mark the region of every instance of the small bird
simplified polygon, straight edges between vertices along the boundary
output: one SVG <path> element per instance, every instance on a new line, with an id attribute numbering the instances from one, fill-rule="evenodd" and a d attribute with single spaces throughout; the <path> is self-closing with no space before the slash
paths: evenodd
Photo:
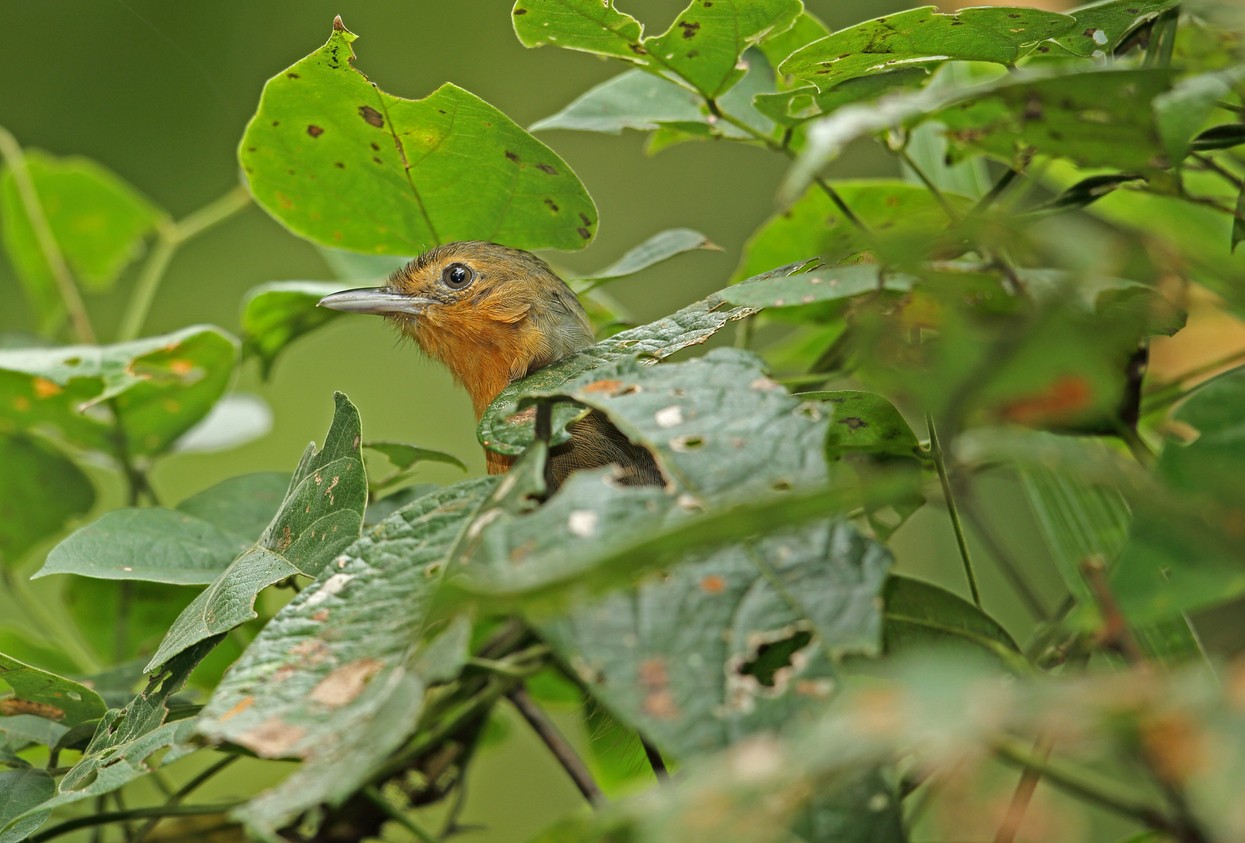
<path id="1" fill-rule="evenodd" d="M 484 241 L 461 241 L 434 247 L 391 275 L 385 286 L 342 291 L 322 298 L 318 305 L 340 311 L 381 315 L 392 321 L 428 355 L 444 364 L 471 396 L 477 421 L 505 386 L 594 343 L 591 326 L 574 292 L 539 258 L 528 252 Z M 663 484 L 662 475 L 649 451 L 629 441 L 602 413 L 592 411 L 568 427 L 572 440 L 551 449 L 546 475 L 553 492 L 572 471 L 616 465 L 618 482 L 629 485 Z M 515 458 L 485 450 L 488 472 L 495 474 L 507 472 Z"/>

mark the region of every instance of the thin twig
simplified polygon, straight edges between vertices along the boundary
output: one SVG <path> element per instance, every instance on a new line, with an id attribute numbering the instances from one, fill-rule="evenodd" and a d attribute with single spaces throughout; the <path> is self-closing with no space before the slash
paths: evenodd
<path id="1" fill-rule="evenodd" d="M 104 812 L 77 817 L 63 822 L 29 838 L 32 843 L 41 843 L 81 829 L 95 827 L 131 819 L 155 817 L 180 817 L 225 814 L 246 803 L 239 801 L 214 805 L 174 806 L 159 806 L 144 808 L 132 808 L 125 811 Z"/>
<path id="2" fill-rule="evenodd" d="M 953 223 L 958 223 L 962 221 L 962 215 L 950 202 L 938 187 L 911 156 L 905 148 L 899 148 L 898 154 L 904 164 L 909 167 L 936 200 Z"/>
<path id="3" fill-rule="evenodd" d="M 927 411 L 926 420 L 930 440 L 929 453 L 935 464 L 940 481 L 946 505 L 960 553 L 973 602 L 979 609 L 983 608 L 976 577 L 970 555 L 966 537 L 960 517 L 946 464 L 945 457 L 939 442 L 932 414 Z"/>
<path id="4" fill-rule="evenodd" d="M 177 806 L 192 793 L 217 774 L 222 771 L 241 757 L 236 755 L 228 755 L 206 768 L 169 796 L 164 807 Z M 154 828 L 164 817 L 156 816 L 149 820 L 139 831 L 134 839 L 134 843 L 142 843 Z"/>
<path id="5" fill-rule="evenodd" d="M 587 767 L 547 715 L 531 698 L 522 685 L 517 685 L 507 692 L 507 698 L 546 746 L 566 772 L 586 800 L 596 808 L 604 802 L 604 796 Z"/>
<path id="6" fill-rule="evenodd" d="M 437 843 L 437 839 L 421 827 L 412 819 L 385 798 L 381 792 L 374 786 L 367 786 L 362 791 L 365 796 L 391 820 L 395 822 L 425 843 Z"/>
<path id="7" fill-rule="evenodd" d="M 995 835 L 994 843 L 1013 843 L 1018 832 L 1041 777 L 1041 771 L 1032 767 L 1024 767 L 1003 821 Z M 1043 762 L 1048 760 L 1053 747 L 1053 741 L 1047 738 L 1038 738 L 1033 750 L 1034 756 Z"/>
<path id="8" fill-rule="evenodd" d="M 1082 562 L 1080 567 L 1090 589 L 1103 616 L 1104 626 L 1102 633 L 1103 643 L 1113 647 L 1132 665 L 1141 666 L 1146 664 L 1146 656 L 1131 628 L 1124 618 L 1107 580 L 1105 563 L 1100 556 L 1094 555 Z"/>
<path id="9" fill-rule="evenodd" d="M 646 757 L 658 781 L 663 782 L 669 780 L 669 773 L 664 760 L 656 746 L 652 744 L 641 735 L 637 735 Z"/>

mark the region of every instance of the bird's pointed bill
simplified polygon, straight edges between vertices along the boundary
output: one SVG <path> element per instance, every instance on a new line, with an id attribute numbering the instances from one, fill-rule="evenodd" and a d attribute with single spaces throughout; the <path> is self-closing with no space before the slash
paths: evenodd
<path id="1" fill-rule="evenodd" d="M 399 293 L 380 287 L 351 289 L 331 294 L 319 300 L 318 306 L 346 312 L 382 315 L 397 314 L 420 315 L 428 305 L 434 303 L 431 299 Z"/>

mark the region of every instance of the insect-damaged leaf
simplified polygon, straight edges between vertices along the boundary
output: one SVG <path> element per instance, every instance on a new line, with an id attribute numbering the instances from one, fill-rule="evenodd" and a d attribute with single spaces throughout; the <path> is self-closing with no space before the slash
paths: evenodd
<path id="1" fill-rule="evenodd" d="M 400 98 L 380 90 L 354 67 L 353 35 L 337 22 L 326 45 L 269 80 L 241 143 L 238 156 L 257 202 L 292 231 L 323 245 L 368 253 L 416 255 L 432 244 L 471 239 L 494 240 L 523 248 L 582 249 L 595 235 L 598 213 L 582 184 L 563 160 L 493 107 L 467 91 L 447 83 L 420 101 Z"/>
<path id="2" fill-rule="evenodd" d="M 496 481 L 477 478 L 423 497 L 382 522 L 345 550 L 329 568 L 326 577 L 301 592 L 263 630 L 219 686 L 200 717 L 199 732 L 213 741 L 237 743 L 264 757 L 299 758 L 303 763 L 287 781 L 250 802 L 238 815 L 253 828 L 269 832 L 322 802 L 337 803 L 358 789 L 374 769 L 407 738 L 420 714 L 426 684 L 451 678 L 466 657 L 468 625 L 459 621 L 439 630 L 429 643 L 428 608 L 449 556 L 468 521 Z"/>
<path id="3" fill-rule="evenodd" d="M 360 431 L 358 411 L 343 394 L 335 394 L 336 410 L 322 449 L 309 445 L 292 477 L 280 507 L 256 544 L 237 557 L 178 617 L 146 668 L 151 671 L 194 643 L 229 630 L 255 617 L 254 602 L 261 589 L 296 573 L 318 578 L 329 561 L 359 536 L 367 492 L 360 447 Z"/>
<path id="4" fill-rule="evenodd" d="M 809 521 L 810 513 L 775 508 L 766 522 L 726 545 L 706 540 L 699 549 L 682 548 L 665 576 L 549 616 L 548 603 L 535 603 L 533 617 L 546 639 L 614 712 L 678 755 L 687 756 L 719 747 L 752 730 L 773 728 L 820 702 L 835 687 L 833 660 L 843 653 L 877 652 L 881 623 L 876 599 L 891 558 L 886 551 L 840 520 Z M 677 525 L 765 501 L 790 500 L 825 483 L 825 418 L 817 407 L 797 400 L 767 378 L 753 355 L 722 348 L 689 363 L 648 367 L 626 360 L 544 392 L 544 396 L 566 396 L 601 411 L 633 441 L 652 450 L 668 482 L 664 487 L 621 487 L 611 481 L 609 470 L 575 474 L 546 504 L 526 515 L 500 507 L 483 513 L 473 537 L 472 557 L 456 584 L 465 590 L 520 601 L 547 593 L 547 586 L 570 588 L 667 558 L 659 538 L 643 560 L 615 558 L 630 536 L 668 535 L 675 544 Z"/>
<path id="5" fill-rule="evenodd" d="M 97 718 L 105 712 L 104 702 L 96 692 L 77 682 L 37 668 L 0 653 L 0 685 L 6 685 L 12 692 L 0 696 L 0 715 L 7 717 L 22 714 L 41 717 L 69 727 Z"/>

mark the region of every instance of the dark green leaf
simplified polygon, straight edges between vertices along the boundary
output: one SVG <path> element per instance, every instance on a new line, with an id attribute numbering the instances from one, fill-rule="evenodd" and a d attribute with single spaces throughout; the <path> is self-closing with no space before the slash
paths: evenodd
<path id="1" fill-rule="evenodd" d="M 781 72 L 804 79 L 825 91 L 847 79 L 873 73 L 889 71 L 916 62 L 939 62 L 947 60 L 983 61 L 1011 65 L 1023 54 L 1023 47 L 1068 31 L 1074 24 L 1073 19 L 1065 15 L 1029 8 L 991 7 L 967 9 L 955 14 L 941 14 L 931 6 L 893 14 L 847 28 L 812 43 L 790 56 L 779 68 Z"/>
<path id="2" fill-rule="evenodd" d="M 762 51 L 770 65 L 776 68 L 789 56 L 802 47 L 830 34 L 829 28 L 806 9 L 799 16 L 791 27 L 782 32 L 770 35 L 761 42 L 758 48 Z M 789 88 L 796 84 L 795 80 L 788 76 L 777 80 L 779 88 Z"/>
<path id="3" fill-rule="evenodd" d="M 1191 144 L 1192 149 L 1198 151 L 1210 151 L 1231 148 L 1245 143 L 1245 123 L 1231 123 L 1212 127 L 1203 131 L 1194 138 Z"/>
<path id="4" fill-rule="evenodd" d="M 153 231 L 165 214 L 117 176 L 92 160 L 77 157 L 59 158 L 35 151 L 26 153 L 26 172 L 32 182 L 51 234 L 74 276 L 87 290 L 100 291 L 109 290 L 125 266 L 142 253 L 142 239 Z M 13 173 L 6 169 L 0 179 L 0 232 L 9 257 L 25 289 L 44 332 L 53 327 L 64 311 L 49 267 L 25 207 Z"/>
<path id="5" fill-rule="evenodd" d="M 25 839 L 41 826 L 50 812 L 28 813 L 49 799 L 56 793 L 56 785 L 52 777 L 44 770 L 24 769 L 25 770 L 0 771 L 0 843 L 15 843 Z M 22 821 L 9 825 L 15 818 L 26 815 Z"/>
<path id="6" fill-rule="evenodd" d="M 18 434 L 0 434 L 0 465 L 5 466 L 0 478 L 0 565 L 14 565 L 39 540 L 59 530 L 72 518 L 86 513 L 94 504 L 95 490 L 88 476 L 70 459 L 43 441 Z"/>
<path id="7" fill-rule="evenodd" d="M 315 306 L 322 297 L 341 289 L 341 284 L 334 282 L 288 281 L 266 283 L 253 288 L 248 294 L 244 304 L 241 320 L 245 353 L 258 356 L 264 378 L 268 377 L 279 353 L 295 339 L 325 324 L 341 315 L 340 311 Z"/>
<path id="8" fill-rule="evenodd" d="M 1171 162 L 1179 162 L 1189 154 L 1202 127 L 1221 102 L 1231 97 L 1234 89 L 1245 77 L 1245 68 L 1238 67 L 1227 70 L 1193 75 L 1182 78 L 1167 92 L 1155 97 L 1153 107 L 1157 127 Z"/>
<path id="9" fill-rule="evenodd" d="M 179 504 L 175 510 L 160 508 L 129 508 L 110 511 L 64 540 L 52 550 L 36 577 L 52 574 L 69 574 L 107 579 L 138 580 L 186 585 L 211 584 L 239 553 L 250 547 L 279 507 L 289 479 L 280 473 L 260 473 L 231 478 Z"/>
<path id="10" fill-rule="evenodd" d="M 928 651 L 931 646 L 966 645 L 983 650 L 999 660 L 1009 669 L 1023 675 L 1032 671 L 1013 639 L 1000 624 L 980 609 L 956 595 L 933 584 L 893 574 L 887 581 L 883 596 L 885 604 L 884 625 L 885 648 L 888 654 Z"/>
<path id="11" fill-rule="evenodd" d="M 237 341 L 217 328 L 195 325 L 169 334 L 119 344 L 100 346 L 68 346 L 51 349 L 20 349 L 0 351 L 0 420 L 21 429 L 51 427 L 74 445 L 114 455 L 119 447 L 115 430 L 119 427 L 127 452 L 132 456 L 160 454 L 209 412 L 230 382 L 237 353 Z"/>
<path id="12" fill-rule="evenodd" d="M 1105 55 L 1117 48 L 1127 35 L 1146 23 L 1154 21 L 1161 13 L 1178 7 L 1181 0 L 1109 0 L 1071 11 L 1076 23 L 1072 31 L 1055 39 L 1062 46 L 1075 54 L 1083 56 Z"/>
<path id="13" fill-rule="evenodd" d="M 102 699 L 92 690 L 77 682 L 23 663 L 0 653 L 0 681 L 9 687 L 11 693 L 0 698 L 0 715 L 29 714 L 55 721 L 66 726 L 72 726 L 101 716 L 105 709 Z"/>
<path id="14" fill-rule="evenodd" d="M 514 455 L 521 453 L 533 439 L 532 427 L 533 413 L 519 413 L 518 400 L 525 395 L 556 388 L 561 384 L 584 373 L 619 360 L 640 355 L 659 360 L 689 346 L 701 343 L 730 322 L 756 312 L 750 307 L 728 308 L 720 297 L 715 295 L 689 306 L 655 322 L 620 333 L 537 372 L 533 375 L 507 387 L 487 409 L 478 426 L 477 436 L 484 446 L 499 453 Z M 563 405 L 555 415 L 555 444 L 567 440 L 564 425 L 578 415 L 579 411 Z"/>
<path id="15" fill-rule="evenodd" d="M 451 678 L 466 659 L 468 626 L 460 620 L 443 629 L 430 626 L 428 608 L 462 530 L 496 481 L 480 479 L 461 483 L 422 498 L 384 521 L 344 551 L 328 576 L 304 590 L 267 625 L 211 697 L 199 721 L 199 732 L 214 741 L 239 744 L 263 757 L 301 759 L 299 769 L 282 784 L 251 801 L 240 814 L 253 829 L 269 832 L 324 801 L 334 805 L 357 790 L 380 763 L 407 738 L 420 715 L 427 684 Z"/>
<path id="16" fill-rule="evenodd" d="M 461 88 L 447 83 L 422 100 L 407 100 L 384 93 L 354 68 L 353 33 L 335 28 L 326 45 L 269 80 L 240 146 L 240 160 L 256 200 L 293 232 L 324 245 L 365 253 L 418 254 L 432 244 L 471 239 L 494 240 L 525 248 L 581 249 L 594 237 L 597 215 L 592 199 L 564 161 L 493 107 Z"/>
<path id="17" fill-rule="evenodd" d="M 37 744 L 50 747 L 55 746 L 70 729 L 57 722 L 32 715 L 20 714 L 0 717 L 0 735 L 5 736 L 10 743 L 29 744 Z"/>
<path id="18" fill-rule="evenodd" d="M 309 445 L 292 477 L 282 503 L 255 545 L 238 556 L 178 617 L 146 668 L 150 672 L 187 648 L 210 637 L 221 634 L 255 617 L 254 601 L 262 589 L 296 573 L 319 578 L 330 561 L 359 536 L 367 493 L 360 448 L 360 432 L 358 411 L 343 394 L 336 393 L 334 419 L 320 451 Z"/>

